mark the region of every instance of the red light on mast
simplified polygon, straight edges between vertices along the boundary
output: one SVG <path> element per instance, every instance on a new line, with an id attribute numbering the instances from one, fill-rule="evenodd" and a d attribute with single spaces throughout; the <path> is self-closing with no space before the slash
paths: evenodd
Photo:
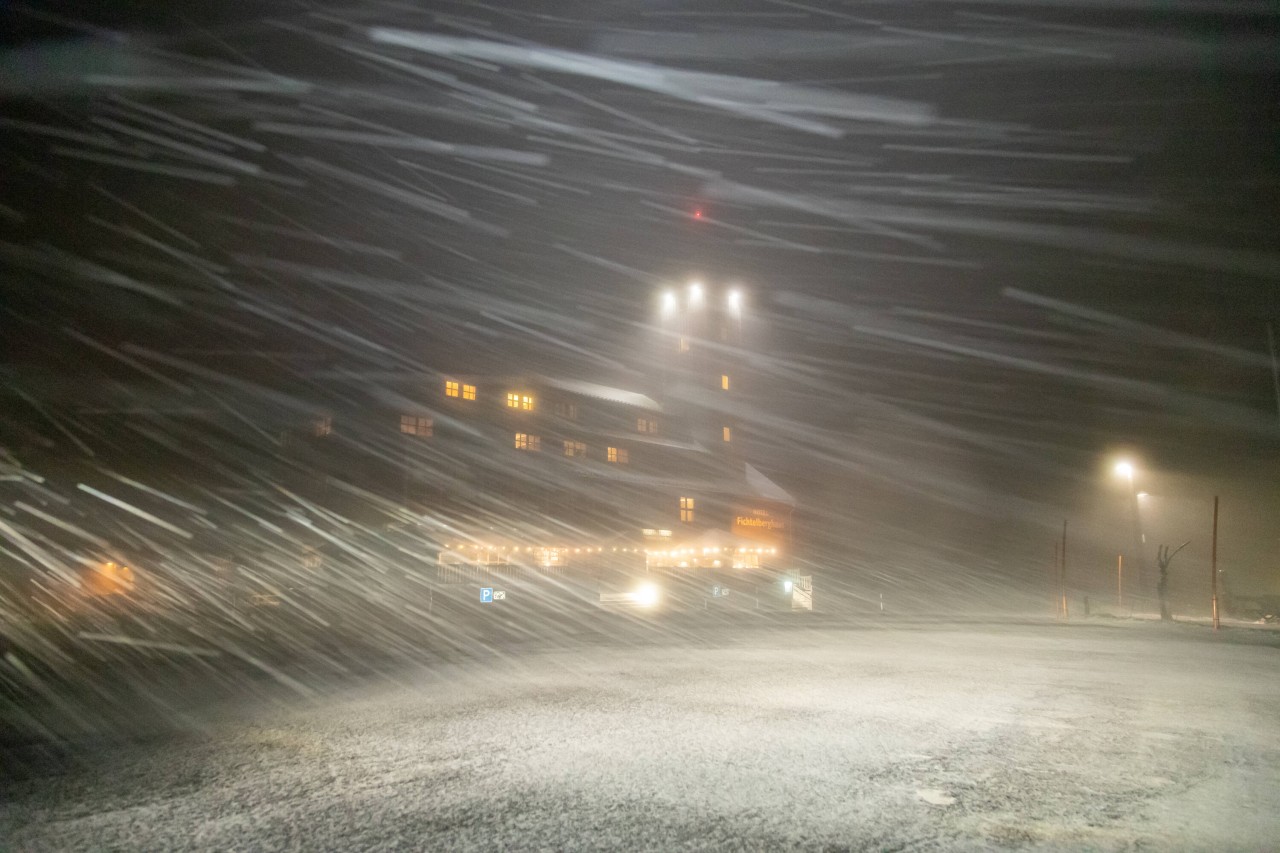
<path id="1" fill-rule="evenodd" d="M 694 212 L 694 219 L 701 219 L 703 215 L 702 209 L 696 209 Z"/>

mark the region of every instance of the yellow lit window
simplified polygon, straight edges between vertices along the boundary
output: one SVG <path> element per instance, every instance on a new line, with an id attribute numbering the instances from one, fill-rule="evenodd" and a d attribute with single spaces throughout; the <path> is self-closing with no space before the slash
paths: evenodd
<path id="1" fill-rule="evenodd" d="M 679 497 L 680 519 L 683 522 L 692 522 L 694 519 L 694 499 L 690 497 Z"/>
<path id="2" fill-rule="evenodd" d="M 533 410 L 534 406 L 534 401 L 532 396 L 512 392 L 507 393 L 507 407 L 527 411 Z"/>
<path id="3" fill-rule="evenodd" d="M 531 435 L 524 433 L 515 433 L 514 447 L 519 450 L 534 451 L 540 450 L 540 437 L 536 435 Z"/>
<path id="4" fill-rule="evenodd" d="M 729 376 L 726 374 L 721 376 L 721 386 L 722 390 L 729 390 L 730 386 Z"/>
<path id="5" fill-rule="evenodd" d="M 469 400 L 474 401 L 476 398 L 476 386 L 471 384 L 462 384 L 462 398 L 465 400 Z"/>
<path id="6" fill-rule="evenodd" d="M 332 416 L 323 416 L 313 421 L 313 434 L 318 437 L 329 436 L 332 432 Z"/>
<path id="7" fill-rule="evenodd" d="M 564 454 L 568 457 L 582 457 L 586 455 L 586 445 L 582 442 L 570 440 L 564 440 Z"/>
<path id="8" fill-rule="evenodd" d="M 627 448 L 607 447 L 607 461 L 612 463 L 627 464 L 629 460 L 629 453 Z"/>
<path id="9" fill-rule="evenodd" d="M 643 433 L 656 433 L 657 425 L 656 421 L 645 418 L 637 418 L 637 431 Z"/>
<path id="10" fill-rule="evenodd" d="M 724 442 L 730 442 L 732 438 L 731 432 L 731 428 L 725 425 L 722 429 L 722 437 Z"/>
<path id="11" fill-rule="evenodd" d="M 454 381 L 445 381 L 445 392 L 446 396 L 455 398 L 460 396 L 460 386 L 458 382 Z"/>
<path id="12" fill-rule="evenodd" d="M 683 353 L 690 351 L 690 344 L 687 338 L 681 335 L 678 342 L 678 350 Z"/>
<path id="13" fill-rule="evenodd" d="M 433 436 L 433 419 L 429 417 L 410 415 L 402 415 L 400 419 L 400 433 L 428 437 Z"/>

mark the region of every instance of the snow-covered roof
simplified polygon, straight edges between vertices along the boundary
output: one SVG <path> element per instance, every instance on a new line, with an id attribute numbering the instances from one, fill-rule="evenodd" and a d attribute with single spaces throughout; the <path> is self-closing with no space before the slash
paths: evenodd
<path id="1" fill-rule="evenodd" d="M 793 506 L 797 503 L 792 496 L 749 463 L 745 463 L 745 477 L 748 485 L 759 497 Z"/>

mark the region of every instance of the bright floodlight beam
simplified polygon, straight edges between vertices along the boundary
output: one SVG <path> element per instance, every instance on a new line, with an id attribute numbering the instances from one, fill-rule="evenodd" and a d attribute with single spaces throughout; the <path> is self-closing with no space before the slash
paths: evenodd
<path id="1" fill-rule="evenodd" d="M 661 308 L 663 316 L 670 316 L 676 311 L 677 305 L 677 299 L 675 294 L 671 291 L 667 291 L 662 294 L 661 301 Z"/>
<path id="2" fill-rule="evenodd" d="M 632 593 L 632 598 L 639 606 L 648 608 L 657 604 L 659 597 L 659 591 L 657 585 L 650 583 L 644 583 Z"/>
<path id="3" fill-rule="evenodd" d="M 689 303 L 691 308 L 700 308 L 703 302 L 704 294 L 702 285 L 699 281 L 690 282 L 689 289 Z"/>
<path id="4" fill-rule="evenodd" d="M 1126 479 L 1132 482 L 1135 474 L 1135 468 L 1131 462 L 1127 460 L 1121 460 L 1115 464 L 1114 469 L 1115 475 Z"/>

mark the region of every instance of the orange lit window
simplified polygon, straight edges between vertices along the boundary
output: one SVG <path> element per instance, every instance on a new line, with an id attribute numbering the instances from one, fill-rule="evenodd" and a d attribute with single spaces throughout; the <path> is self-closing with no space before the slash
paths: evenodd
<path id="1" fill-rule="evenodd" d="M 524 433 L 516 433 L 514 445 L 517 450 L 536 451 L 540 450 L 540 437 L 536 435 L 531 435 Z"/>
<path id="2" fill-rule="evenodd" d="M 722 429 L 722 437 L 724 442 L 730 442 L 732 438 L 731 428 L 725 425 Z"/>
<path id="3" fill-rule="evenodd" d="M 657 429 L 657 423 L 653 420 L 645 418 L 637 418 L 637 431 L 643 433 L 656 433 Z"/>
<path id="4" fill-rule="evenodd" d="M 534 400 L 532 396 L 512 392 L 507 393 L 507 407 L 527 411 L 533 410 L 534 406 Z"/>
<path id="5" fill-rule="evenodd" d="M 446 396 L 455 398 L 460 396 L 460 386 L 458 382 L 454 381 L 445 381 L 445 392 Z"/>
<path id="6" fill-rule="evenodd" d="M 694 519 L 694 499 L 690 497 L 679 497 L 680 519 L 683 522 L 692 522 Z"/>
<path id="7" fill-rule="evenodd" d="M 462 384 L 462 399 L 474 401 L 476 398 L 476 386 L 469 384 Z"/>
<path id="8" fill-rule="evenodd" d="M 722 390 L 729 390 L 730 386 L 729 376 L 726 374 L 721 376 L 721 386 Z"/>
<path id="9" fill-rule="evenodd" d="M 566 457 L 584 457 L 586 454 L 586 445 L 582 442 L 570 440 L 564 440 L 564 453 Z"/>
<path id="10" fill-rule="evenodd" d="M 627 448 L 607 447 L 607 461 L 612 463 L 627 464 L 629 460 L 629 453 Z"/>
<path id="11" fill-rule="evenodd" d="M 410 415 L 402 415 L 400 419 L 400 431 L 405 434 L 429 437 L 433 435 L 433 419 L 429 417 Z"/>

